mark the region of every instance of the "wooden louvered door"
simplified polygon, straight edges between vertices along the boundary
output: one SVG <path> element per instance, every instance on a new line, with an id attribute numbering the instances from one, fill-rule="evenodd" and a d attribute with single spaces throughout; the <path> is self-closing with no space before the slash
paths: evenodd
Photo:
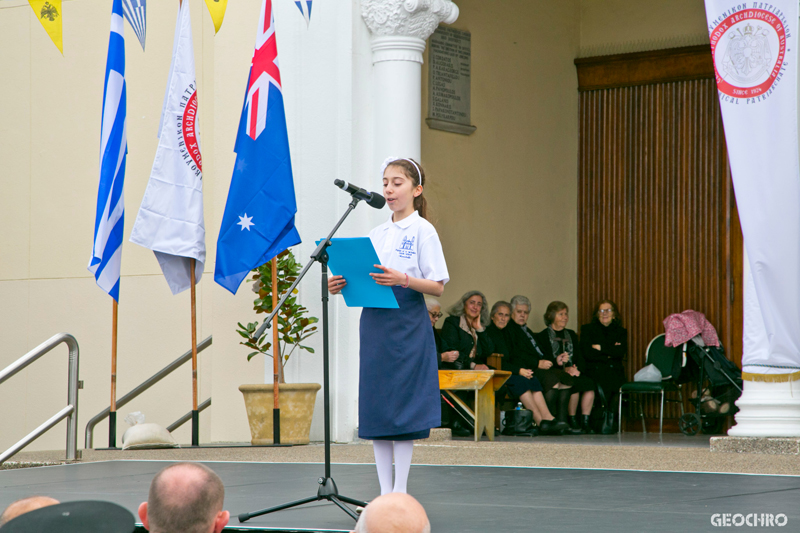
<path id="1" fill-rule="evenodd" d="M 742 240 L 728 166 L 722 123 L 708 47 L 576 60 L 581 84 L 578 215 L 578 319 L 583 323 L 589 322 L 594 304 L 605 297 L 617 302 L 629 335 L 628 378 L 644 365 L 645 349 L 651 338 L 664 331 L 662 321 L 667 316 L 690 308 L 704 313 L 717 330 L 730 359 L 741 365 L 742 311 Z M 645 416 L 658 417 L 657 405 L 650 401 Z M 678 407 L 665 410 L 665 419 L 679 417 Z M 678 426 L 665 422 L 665 428 Z"/>

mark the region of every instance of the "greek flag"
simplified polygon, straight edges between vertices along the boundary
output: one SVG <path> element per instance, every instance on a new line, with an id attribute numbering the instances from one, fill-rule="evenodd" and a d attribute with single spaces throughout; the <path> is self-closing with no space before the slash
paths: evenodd
<path id="1" fill-rule="evenodd" d="M 125 19 L 129 22 L 141 45 L 143 50 L 145 49 L 146 25 L 146 0 L 123 0 L 123 6 Z"/>
<path id="2" fill-rule="evenodd" d="M 109 46 L 107 59 L 101 128 L 100 176 L 96 211 L 93 250 L 88 270 L 94 274 L 98 286 L 110 294 L 115 300 L 119 302 L 119 289 L 122 241 L 124 225 L 124 212 L 123 189 L 127 150 L 126 127 L 126 97 L 124 41 L 124 28 L 122 0 L 113 0 Z"/>

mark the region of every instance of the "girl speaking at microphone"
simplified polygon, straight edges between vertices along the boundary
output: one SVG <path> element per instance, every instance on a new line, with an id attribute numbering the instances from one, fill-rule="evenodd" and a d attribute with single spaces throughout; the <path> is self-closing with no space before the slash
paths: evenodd
<path id="1" fill-rule="evenodd" d="M 392 492 L 406 493 L 414 440 L 429 437 L 430 429 L 441 425 L 441 415 L 436 347 L 423 295 L 441 296 L 449 277 L 439 237 L 434 227 L 426 218 L 426 201 L 423 195 L 425 176 L 420 165 L 411 158 L 388 158 L 382 165 L 383 194 L 392 213 L 388 220 L 371 231 L 369 236 L 382 265 L 374 265 L 383 272 L 370 274 L 377 284 L 391 287 L 399 305 L 398 309 L 364 308 L 360 316 L 359 438 L 372 441 L 382 495 Z M 332 276 L 327 284 L 331 293 L 338 294 L 347 283 L 342 276 Z M 394 457 L 394 484 L 391 478 Z"/>

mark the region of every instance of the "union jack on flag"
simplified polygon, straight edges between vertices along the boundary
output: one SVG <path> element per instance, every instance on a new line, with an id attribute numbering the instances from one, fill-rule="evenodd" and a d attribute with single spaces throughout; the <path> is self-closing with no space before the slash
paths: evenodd
<path id="1" fill-rule="evenodd" d="M 243 107 L 235 146 L 236 160 L 217 244 L 215 271 L 215 281 L 235 295 L 242 281 L 251 270 L 269 261 L 280 252 L 299 243 L 301 239 L 295 227 L 295 215 L 297 211 L 281 82 L 271 0 L 262 0 L 261 14 L 259 18 L 255 50 L 248 79 L 246 96 Z"/>
<path id="2" fill-rule="evenodd" d="M 256 42 L 245 105 L 247 109 L 247 133 L 255 141 L 266 126 L 266 118 L 267 114 L 270 83 L 282 92 L 277 53 L 277 48 L 271 0 L 266 0 L 262 5 Z"/>

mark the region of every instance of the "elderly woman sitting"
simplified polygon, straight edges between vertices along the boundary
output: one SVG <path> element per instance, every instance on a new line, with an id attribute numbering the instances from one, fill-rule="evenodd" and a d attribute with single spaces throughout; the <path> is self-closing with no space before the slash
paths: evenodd
<path id="1" fill-rule="evenodd" d="M 459 355 L 458 350 L 444 351 L 442 347 L 442 342 L 441 331 L 436 328 L 436 324 L 442 316 L 441 309 L 441 304 L 436 300 L 432 298 L 425 298 L 426 305 L 433 329 L 438 358 L 438 365 L 440 369 L 443 368 L 441 363 L 452 363 L 456 361 Z"/>
<path id="2" fill-rule="evenodd" d="M 624 366 L 624 362 L 627 351 L 627 330 L 622 326 L 622 322 L 617 306 L 612 300 L 604 299 L 596 306 L 591 322 L 582 326 L 580 339 L 581 347 L 586 363 L 585 374 L 594 380 L 604 393 L 607 403 L 604 407 L 610 411 L 613 419 L 617 412 L 616 404 L 620 387 L 627 381 Z"/>
<path id="3" fill-rule="evenodd" d="M 481 370 L 487 370 L 486 361 L 487 357 L 493 353 L 493 345 L 485 330 L 489 321 L 486 297 L 480 291 L 468 291 L 447 312 L 452 316 L 446 317 L 441 333 L 443 351 L 458 351 L 459 355 L 454 361 L 442 363 L 441 369 L 468 370 L 472 369 Z"/>
<path id="4" fill-rule="evenodd" d="M 542 349 L 545 359 L 553 363 L 554 368 L 560 368 L 572 378 L 568 381 L 572 386 L 572 392 L 569 402 L 569 424 L 574 429 L 579 429 L 583 433 L 594 433 L 590 425 L 590 417 L 595 395 L 595 384 L 593 380 L 581 374 L 580 369 L 586 368 L 576 333 L 566 328 L 569 318 L 569 308 L 565 303 L 558 301 L 553 301 L 548 306 L 544 315 L 544 320 L 547 327 L 536 335 L 536 341 Z M 579 423 L 577 417 L 577 409 L 580 402 L 582 416 Z"/>
<path id="5" fill-rule="evenodd" d="M 435 326 L 442 315 L 441 310 L 441 304 L 436 300 L 432 298 L 426 298 L 426 305 L 433 330 L 438 358 L 438 365 L 441 370 L 443 367 L 443 363 L 453 363 L 459 356 L 458 350 L 443 351 L 441 332 Z M 441 405 L 442 415 L 441 422 L 441 426 L 450 428 L 453 436 L 459 436 L 463 437 L 471 434 L 469 430 L 460 423 L 459 416 L 449 404 L 442 398 Z"/>
<path id="6" fill-rule="evenodd" d="M 527 326 L 527 322 L 531 308 L 530 301 L 524 296 L 517 295 L 511 301 L 511 320 L 506 328 L 508 332 L 507 339 L 509 352 L 508 363 L 503 366 L 513 374 L 529 379 L 536 377 L 542 386 L 546 403 L 551 412 L 555 412 L 559 424 L 558 428 L 569 434 L 579 434 L 583 432 L 571 428 L 566 424 L 572 384 L 572 377 L 545 358 L 543 350 L 537 343 L 532 332 Z"/>
<path id="7" fill-rule="evenodd" d="M 527 410 L 532 411 L 533 417 L 542 434 L 559 434 L 566 428 L 564 424 L 559 425 L 549 410 L 542 392 L 543 388 L 535 376 L 525 377 L 518 374 L 512 374 L 505 384 L 511 396 L 523 404 Z M 510 357 L 507 326 L 511 316 L 511 303 L 500 301 L 493 305 L 490 314 L 491 323 L 486 327 L 486 332 L 494 344 L 494 353 L 502 353 L 506 362 Z"/>

